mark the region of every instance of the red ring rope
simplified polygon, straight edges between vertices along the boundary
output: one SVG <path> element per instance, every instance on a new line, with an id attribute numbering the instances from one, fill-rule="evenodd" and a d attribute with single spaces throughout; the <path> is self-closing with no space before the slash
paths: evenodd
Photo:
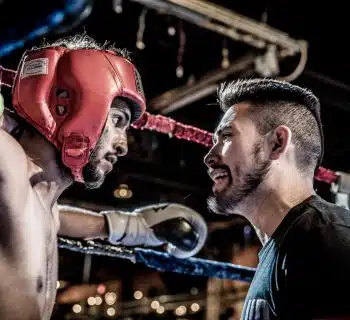
<path id="1" fill-rule="evenodd" d="M 138 129 L 146 129 L 170 135 L 175 137 L 178 139 L 182 139 L 201 144 L 211 148 L 212 145 L 212 138 L 213 134 L 207 131 L 198 128 L 193 126 L 183 124 L 172 119 L 161 115 L 153 115 L 146 112 L 139 120 L 132 125 L 133 128 Z M 331 170 L 321 167 L 319 167 L 316 172 L 315 176 L 315 180 L 325 182 L 329 184 L 337 181 L 338 177 L 336 173 Z"/>

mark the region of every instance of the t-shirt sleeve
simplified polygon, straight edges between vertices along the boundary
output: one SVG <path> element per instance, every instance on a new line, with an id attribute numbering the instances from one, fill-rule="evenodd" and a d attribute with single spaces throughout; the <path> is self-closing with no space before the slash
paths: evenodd
<path id="1" fill-rule="evenodd" d="M 279 270 L 281 270 L 278 275 L 278 284 L 281 294 L 281 309 L 282 319 L 306 319 L 321 318 L 350 315 L 350 230 L 347 226 L 339 225 L 332 223 L 324 223 L 310 228 L 302 225 L 296 228 L 296 232 L 284 253 L 279 260 L 281 264 Z"/>

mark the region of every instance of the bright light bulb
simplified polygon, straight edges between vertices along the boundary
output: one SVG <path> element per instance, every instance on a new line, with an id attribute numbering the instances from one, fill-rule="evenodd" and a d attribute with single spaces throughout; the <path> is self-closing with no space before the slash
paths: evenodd
<path id="1" fill-rule="evenodd" d="M 103 301 L 101 297 L 97 296 L 96 298 L 95 296 L 95 305 L 101 305 Z"/>
<path id="2" fill-rule="evenodd" d="M 136 42 L 136 47 L 141 50 L 143 50 L 145 47 L 145 45 L 143 41 L 139 40 Z"/>
<path id="3" fill-rule="evenodd" d="M 226 58 L 225 57 L 222 61 L 222 64 L 221 65 L 223 69 L 225 69 L 229 67 L 230 63 L 228 59 Z"/>
<path id="4" fill-rule="evenodd" d="M 184 73 L 183 67 L 182 66 L 178 66 L 176 69 L 176 75 L 178 78 L 182 78 Z"/>
<path id="5" fill-rule="evenodd" d="M 174 36 L 176 33 L 176 29 L 175 28 L 171 26 L 171 27 L 168 28 L 168 33 L 170 36 Z"/>
<path id="6" fill-rule="evenodd" d="M 79 313 L 83 310 L 82 309 L 81 305 L 78 304 L 74 304 L 72 308 L 72 311 L 75 313 Z"/>
<path id="7" fill-rule="evenodd" d="M 180 306 L 176 308 L 175 313 L 177 316 L 181 316 L 185 314 L 187 310 L 185 306 Z"/>
<path id="8" fill-rule="evenodd" d="M 106 303 L 109 305 L 113 305 L 116 301 L 116 294 L 112 292 L 108 292 L 107 294 L 106 292 L 105 299 Z"/>
<path id="9" fill-rule="evenodd" d="M 106 312 L 107 314 L 107 315 L 111 316 L 111 317 L 115 315 L 116 312 L 114 308 L 110 307 L 111 308 L 108 308 Z"/>
<path id="10" fill-rule="evenodd" d="M 144 294 L 140 291 L 135 291 L 134 293 L 134 297 L 137 301 L 138 300 L 142 299 L 143 295 Z"/>
<path id="11" fill-rule="evenodd" d="M 152 301 L 151 306 L 152 309 L 158 309 L 160 305 L 158 301 Z"/>
<path id="12" fill-rule="evenodd" d="M 92 306 L 95 305 L 96 301 L 95 297 L 89 297 L 87 300 L 88 305 Z"/>
<path id="13" fill-rule="evenodd" d="M 192 311 L 195 312 L 199 311 L 200 307 L 198 303 L 193 303 L 190 308 L 191 308 Z"/>
<path id="14" fill-rule="evenodd" d="M 163 314 L 165 310 L 166 309 L 162 306 L 159 306 L 156 311 L 158 314 Z"/>

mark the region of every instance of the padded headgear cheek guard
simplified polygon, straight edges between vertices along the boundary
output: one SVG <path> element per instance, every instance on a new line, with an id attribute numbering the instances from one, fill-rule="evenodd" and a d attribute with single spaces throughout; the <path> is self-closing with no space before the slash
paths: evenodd
<path id="1" fill-rule="evenodd" d="M 62 161 L 71 171 L 76 181 L 83 182 L 82 171 L 103 131 L 113 99 L 119 98 L 127 99 L 132 110 L 132 121 L 136 121 L 144 113 L 146 105 L 140 77 L 135 67 L 132 63 L 110 51 L 102 51 L 91 49 L 84 49 L 72 50 L 62 47 L 50 47 L 45 49 L 26 51 L 19 65 L 13 88 L 13 106 L 18 114 L 30 123 L 54 145 L 61 151 Z"/>

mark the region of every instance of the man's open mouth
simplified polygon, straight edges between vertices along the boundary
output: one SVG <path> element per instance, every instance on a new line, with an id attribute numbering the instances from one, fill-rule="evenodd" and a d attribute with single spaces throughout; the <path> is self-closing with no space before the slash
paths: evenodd
<path id="1" fill-rule="evenodd" d="M 210 174 L 211 178 L 214 182 L 213 189 L 213 193 L 222 191 L 229 183 L 230 181 L 229 173 L 225 170 L 219 169 L 221 170 L 213 170 Z"/>

